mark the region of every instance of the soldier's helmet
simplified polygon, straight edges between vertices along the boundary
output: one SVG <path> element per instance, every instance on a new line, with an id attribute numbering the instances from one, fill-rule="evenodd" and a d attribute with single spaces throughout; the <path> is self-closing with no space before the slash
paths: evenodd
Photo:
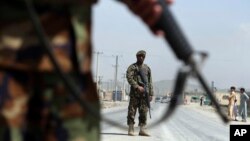
<path id="1" fill-rule="evenodd" d="M 147 56 L 146 55 L 146 51 L 142 50 L 138 51 L 136 54 L 136 56 L 141 55 Z"/>

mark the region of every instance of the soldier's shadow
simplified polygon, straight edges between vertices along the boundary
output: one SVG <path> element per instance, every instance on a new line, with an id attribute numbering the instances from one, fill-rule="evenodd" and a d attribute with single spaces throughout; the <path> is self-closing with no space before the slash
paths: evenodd
<path id="1" fill-rule="evenodd" d="M 99 134 L 108 135 L 124 135 L 128 136 L 128 134 L 120 133 L 101 133 Z"/>

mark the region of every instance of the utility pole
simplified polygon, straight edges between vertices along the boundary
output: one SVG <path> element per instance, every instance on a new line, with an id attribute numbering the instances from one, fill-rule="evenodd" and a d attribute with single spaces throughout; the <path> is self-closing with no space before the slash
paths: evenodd
<path id="1" fill-rule="evenodd" d="M 113 91 L 113 82 L 112 81 L 114 80 L 110 79 L 108 83 L 109 85 L 108 84 L 108 89 L 109 91 Z"/>
<path id="2" fill-rule="evenodd" d="M 118 67 L 118 56 L 116 56 L 116 60 L 115 71 L 115 101 L 117 101 L 117 81 Z"/>
<path id="3" fill-rule="evenodd" d="M 123 77 L 121 78 L 123 78 L 123 82 L 122 95 L 122 100 L 126 100 L 125 97 L 126 96 L 125 91 L 125 81 L 126 75 L 127 74 L 123 73 Z"/>
<path id="4" fill-rule="evenodd" d="M 104 96 L 102 92 L 101 94 L 100 91 L 102 88 L 102 78 L 104 77 L 100 76 L 99 75 L 99 79 L 97 83 L 98 83 L 98 88 L 99 86 L 98 93 L 101 100 L 105 97 Z"/>
<path id="5" fill-rule="evenodd" d="M 211 84 L 212 90 L 213 95 L 215 91 L 214 81 L 212 81 Z"/>
<path id="6" fill-rule="evenodd" d="M 211 84 L 212 89 L 212 93 L 216 98 L 215 90 L 214 81 L 212 81 Z M 214 105 L 211 101 L 211 106 L 215 106 Z M 217 101 L 217 98 L 216 99 Z"/>
<path id="7" fill-rule="evenodd" d="M 99 89 L 98 82 L 99 68 L 99 55 L 104 53 L 100 52 L 95 52 L 96 54 L 96 59 L 97 57 L 96 62 L 96 88 L 99 95 Z"/>

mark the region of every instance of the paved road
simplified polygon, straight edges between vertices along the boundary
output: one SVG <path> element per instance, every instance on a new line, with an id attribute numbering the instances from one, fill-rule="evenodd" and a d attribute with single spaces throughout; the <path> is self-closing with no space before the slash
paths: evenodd
<path id="1" fill-rule="evenodd" d="M 193 106 L 187 105 L 181 105 L 177 110 L 172 117 L 172 118 L 156 127 L 148 129 L 152 137 L 132 136 L 127 136 L 127 129 L 123 129 L 112 126 L 102 122 L 102 129 L 101 133 L 102 141 L 146 141 L 229 141 L 229 124 L 224 124 L 216 114 L 210 110 L 205 108 L 204 109 Z M 103 112 L 104 116 L 108 118 L 111 118 L 123 125 L 126 126 L 127 107 L 123 107 L 121 108 L 114 108 L 114 110 L 109 109 Z M 159 118 L 168 105 L 160 103 L 155 103 L 157 104 L 152 104 L 152 110 L 153 108 L 152 115 L 153 119 Z M 139 128 L 136 126 L 135 130 L 138 135 Z M 153 122 L 153 120 L 149 120 L 149 124 Z M 136 120 L 136 124 L 138 124 L 138 120 Z"/>

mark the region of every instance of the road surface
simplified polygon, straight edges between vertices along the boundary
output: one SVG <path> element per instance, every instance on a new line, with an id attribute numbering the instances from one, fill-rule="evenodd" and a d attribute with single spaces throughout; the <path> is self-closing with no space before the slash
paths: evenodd
<path id="1" fill-rule="evenodd" d="M 206 107 L 201 107 L 189 105 L 181 105 L 170 119 L 163 123 L 162 123 L 156 127 L 148 129 L 148 132 L 152 135 L 149 137 L 138 136 L 139 129 L 138 124 L 138 118 L 136 119 L 135 130 L 136 136 L 127 136 L 127 129 L 118 128 L 102 122 L 102 126 L 101 135 L 102 141 L 229 141 L 229 124 L 224 124 L 217 114 L 213 111 L 211 107 L 210 108 Z M 114 108 L 103 110 L 103 115 L 108 118 L 112 119 L 121 124 L 126 126 L 127 107 L 125 105 L 124 107 Z M 149 124 L 155 120 L 159 118 L 168 105 L 164 103 L 156 103 L 152 105 L 152 119 L 148 120 Z"/>

